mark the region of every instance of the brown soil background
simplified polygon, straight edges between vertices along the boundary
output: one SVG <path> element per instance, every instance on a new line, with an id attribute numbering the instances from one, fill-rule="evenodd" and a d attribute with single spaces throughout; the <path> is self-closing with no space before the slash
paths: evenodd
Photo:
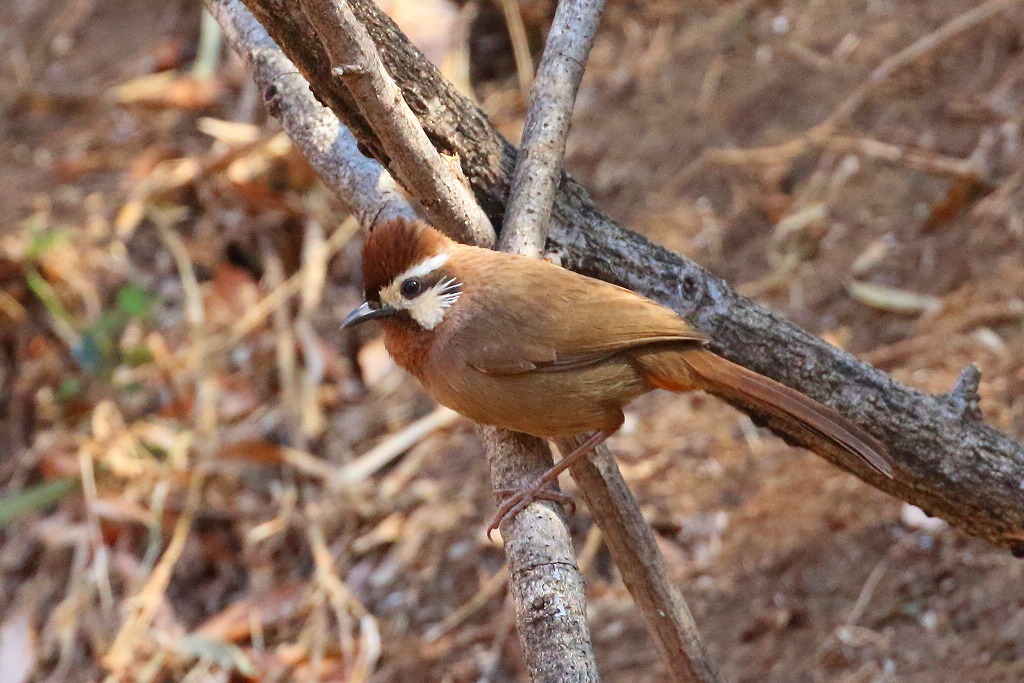
<path id="1" fill-rule="evenodd" d="M 124 680 L 358 680 L 376 629 L 382 643 L 372 681 L 511 681 L 525 678 L 508 599 L 501 583 L 503 555 L 481 532 L 493 505 L 481 445 L 463 420 L 420 440 L 394 463 L 351 485 L 330 488 L 328 475 L 433 410 L 417 384 L 389 365 L 371 329 L 356 341 L 341 336 L 336 323 L 358 300 L 356 234 L 322 268 L 302 247 L 345 216 L 292 150 L 270 140 L 276 129 L 235 59 L 222 61 L 211 82 L 187 78 L 198 40 L 199 12 L 194 3 L 22 0 L 0 6 L 0 418 L 0 501 L 58 479 L 96 481 L 0 526 L 0 668 L 37 681 L 101 680 L 120 654 Z M 1024 155 L 1020 150 L 1024 81 L 1024 9 L 1015 7 L 913 60 L 870 94 L 839 131 L 860 141 L 858 149 L 818 148 L 756 164 L 692 163 L 707 149 L 762 147 L 791 141 L 828 116 L 883 60 L 980 3 L 953 1 L 611 2 L 579 98 L 566 166 L 606 211 L 632 228 L 697 260 L 793 320 L 929 392 L 945 392 L 968 361 L 982 368 L 982 410 L 992 425 L 1024 437 Z M 1024 681 L 1024 562 L 929 520 L 808 453 L 792 449 L 712 398 L 657 394 L 636 402 L 613 445 L 724 676 L 733 681 Z M 583 508 L 571 522 L 582 552 L 596 652 L 607 681 L 666 681 L 654 648 Z M 504 22 L 496 5 L 482 3 L 466 44 L 451 44 L 430 19 L 408 29 L 471 58 L 475 94 L 500 127 L 515 138 L 523 111 Z M 296 273 L 326 275 L 321 303 L 305 310 L 294 301 L 267 313 L 226 347 L 201 350 L 229 333 L 284 278 Z M 154 582 L 154 566 L 169 553 L 200 461 L 206 462 L 197 508 L 166 584 Z M 853 280 L 910 292 L 913 312 L 893 312 L 894 293 L 870 304 L 850 293 Z M 135 639 L 117 640 L 141 593 L 154 598 L 152 617 Z M 936 163 L 975 156 L 985 169 L 984 180 L 936 170 Z M 524 1 L 527 30 L 538 46 L 549 4 Z M 255 123 L 214 140 L 203 117 Z M 136 78 L 177 69 L 173 80 L 144 93 Z M 167 169 L 183 160 L 200 162 L 184 179 L 168 180 Z M 883 160 L 862 142 L 883 141 L 903 153 Z M 202 310 L 202 324 L 189 325 L 188 306 Z M 179 273 L 186 261 L 195 273 L 194 288 Z M 825 218 L 793 221 L 817 209 Z"/>

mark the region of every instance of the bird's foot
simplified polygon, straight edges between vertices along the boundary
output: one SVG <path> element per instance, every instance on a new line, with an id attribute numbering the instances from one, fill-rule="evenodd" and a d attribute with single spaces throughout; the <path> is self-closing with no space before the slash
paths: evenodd
<path id="1" fill-rule="evenodd" d="M 486 532 L 489 540 L 493 531 L 497 530 L 502 521 L 513 518 L 532 503 L 541 500 L 546 500 L 566 506 L 571 517 L 575 512 L 575 504 L 570 496 L 561 492 L 547 487 L 545 483 L 539 483 L 532 486 L 518 489 L 498 489 L 494 492 L 503 498 L 490 522 Z"/>

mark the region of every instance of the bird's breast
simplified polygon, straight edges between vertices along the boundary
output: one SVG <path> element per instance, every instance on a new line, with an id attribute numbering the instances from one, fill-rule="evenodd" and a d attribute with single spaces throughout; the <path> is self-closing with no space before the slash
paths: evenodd
<path id="1" fill-rule="evenodd" d="M 396 363 L 424 383 L 431 355 L 432 332 L 424 330 L 413 324 L 395 321 L 390 321 L 384 324 L 384 343 L 386 349 Z"/>
<path id="2" fill-rule="evenodd" d="M 626 359 L 607 361 L 593 366 L 555 371 L 528 372 L 504 375 L 489 375 L 466 365 L 459 366 L 450 356 L 446 362 L 429 364 L 422 381 L 430 393 L 442 404 L 475 421 L 547 438 L 560 438 L 601 429 L 616 429 L 622 418 L 621 407 L 649 389 Z"/>

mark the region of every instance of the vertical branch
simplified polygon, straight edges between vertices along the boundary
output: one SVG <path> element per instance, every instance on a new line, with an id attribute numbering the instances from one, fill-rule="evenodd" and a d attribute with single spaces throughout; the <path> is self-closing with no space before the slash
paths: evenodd
<path id="1" fill-rule="evenodd" d="M 604 6 L 604 0 L 562 0 L 558 5 L 530 95 L 530 100 L 500 239 L 499 249 L 539 258 L 546 242 L 552 207 L 558 186 L 573 107 Z"/>
<path id="2" fill-rule="evenodd" d="M 513 593 L 517 607 L 517 627 L 533 681 L 597 681 L 598 677 L 587 621 L 583 580 L 573 558 L 572 544 L 562 514 L 545 505 L 535 505 L 517 517 L 516 521 L 503 530 Z M 414 216 L 413 210 L 398 193 L 388 172 L 359 153 L 354 144 L 332 144 L 329 130 L 340 140 L 348 140 L 352 134 L 316 101 L 303 80 L 240 0 L 205 0 L 208 7 L 224 28 L 231 46 L 246 60 L 276 115 L 283 122 L 290 136 L 335 194 L 369 227 L 381 216 Z M 418 164 L 427 156 L 432 169 L 441 177 L 419 185 L 407 185 L 411 192 L 421 198 L 436 197 L 448 217 L 470 217 L 470 221 L 437 221 L 450 234 L 480 246 L 492 246 L 494 235 L 488 221 L 471 217 L 479 209 L 452 169 L 429 144 L 417 147 L 415 127 L 423 134 L 413 114 L 400 106 L 382 107 L 378 101 L 362 108 L 380 136 L 382 130 L 412 137 L 393 140 L 399 154 L 391 153 L 393 165 L 406 182 L 419 177 L 404 165 L 411 155 Z M 532 482 L 552 464 L 550 450 L 542 440 L 482 426 L 494 487 L 518 487 Z M 381 71 L 373 80 L 387 79 L 371 42 L 361 61 L 350 60 L 344 46 L 354 41 L 330 43 L 340 29 L 320 24 L 322 39 L 335 64 L 367 64 Z M 303 9 L 315 17 L 353 18 L 344 3 L 315 0 L 303 0 Z M 412 121 L 380 123 L 376 117 L 399 118 L 407 115 Z M 444 195 L 431 195 L 437 183 L 449 188 Z M 376 98 L 375 92 L 352 92 L 363 104 L 362 96 Z M 363 31 L 358 22 L 345 28 Z M 287 87 L 287 98 L 277 96 Z M 400 146 L 409 143 L 411 152 Z"/>
<path id="3" fill-rule="evenodd" d="M 518 159 L 497 249 L 539 258 L 546 242 L 552 206 L 557 188 L 574 102 L 604 6 L 604 0 L 560 0 L 533 85 Z M 500 524 L 503 537 L 509 539 L 509 556 L 518 551 L 514 538 L 537 538 L 536 534 L 557 534 L 557 544 L 570 550 L 562 562 L 566 576 L 583 591 L 582 575 L 571 553 L 571 541 L 564 523 L 564 512 L 558 503 L 536 501 L 512 518 L 503 519 Z M 528 486 L 540 478 L 553 464 L 548 452 L 543 458 L 507 460 L 491 457 L 492 481 L 495 489 L 516 489 Z M 530 600 L 528 596 L 517 596 L 518 620 L 530 619 L 530 610 L 560 596 L 556 593 L 548 593 L 551 597 Z M 518 439 L 536 439 L 493 429 L 494 448 L 488 451 L 493 454 L 500 453 L 500 443 L 512 443 Z M 538 528 L 538 521 L 557 514 L 547 529 Z M 521 629 L 520 638 L 525 649 L 531 646 Z M 532 680 L 564 680 L 538 677 L 531 669 Z M 595 679 L 597 675 L 591 654 L 589 664 Z"/>
<path id="4" fill-rule="evenodd" d="M 501 250 L 538 257 L 541 253 L 548 234 L 551 211 L 558 185 L 573 106 L 603 8 L 604 0 L 563 0 L 559 3 L 531 93 L 525 127 L 499 244 Z M 665 564 L 652 533 L 607 447 L 602 445 L 591 457 L 570 469 L 596 522 L 601 529 L 625 583 L 644 616 L 657 645 L 674 679 L 694 683 L 708 683 L 720 680 L 705 651 L 690 612 L 680 591 L 670 582 Z M 580 443 L 565 439 L 557 444 L 563 453 L 571 452 Z"/>
<path id="5" fill-rule="evenodd" d="M 513 518 L 502 523 L 501 528 L 511 579 L 511 591 L 516 607 L 517 632 L 526 658 L 531 681 L 536 683 L 597 682 L 599 678 L 586 616 L 584 581 L 574 556 L 572 541 L 561 506 L 550 502 L 535 502 Z M 495 489 L 531 486 L 552 464 L 551 453 L 545 442 L 534 437 L 491 427 L 482 427 L 480 431 L 486 444 L 492 484 Z"/>

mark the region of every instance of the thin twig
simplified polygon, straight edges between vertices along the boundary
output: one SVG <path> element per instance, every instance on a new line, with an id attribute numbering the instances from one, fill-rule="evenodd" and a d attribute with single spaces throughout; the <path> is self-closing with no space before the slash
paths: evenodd
<path id="1" fill-rule="evenodd" d="M 562 171 L 562 162 L 576 96 L 604 7 L 604 0 L 562 0 L 558 5 L 530 96 L 522 140 L 499 242 L 499 250 L 535 257 L 540 257 L 547 238 L 552 207 Z"/>
<path id="2" fill-rule="evenodd" d="M 610 552 L 632 597 L 643 614 L 657 646 L 675 680 L 696 683 L 713 683 L 721 680 L 705 649 L 690 611 L 680 591 L 672 581 L 664 558 L 659 549 L 652 529 L 643 516 L 610 451 L 602 446 L 586 460 L 569 469 L 595 521 L 601 529 Z M 571 452 L 577 442 L 569 440 L 558 444 L 562 452 Z"/>
<path id="3" fill-rule="evenodd" d="M 520 89 L 524 97 L 529 91 L 534 78 L 534 72 L 528 37 L 523 19 L 521 6 L 517 0 L 499 0 L 510 38 Z"/>
<path id="4" fill-rule="evenodd" d="M 349 487 L 368 478 L 391 462 L 397 457 L 428 435 L 450 425 L 458 419 L 458 414 L 444 407 L 438 407 L 431 413 L 417 420 L 398 432 L 392 435 L 363 455 L 346 464 L 332 475 L 329 480 L 329 486 L 339 489 Z"/>
<path id="5" fill-rule="evenodd" d="M 303 348 L 304 371 L 300 381 L 300 411 L 299 431 L 302 440 L 298 444 L 304 448 L 306 439 L 317 437 L 326 429 L 326 421 L 319 397 L 319 392 L 325 377 L 325 362 L 321 348 L 321 341 L 314 328 L 314 316 L 321 305 L 331 253 L 321 223 L 315 220 L 308 220 L 302 250 L 302 265 L 301 271 L 303 283 L 299 313 L 296 320 L 296 335 Z"/>
<path id="6" fill-rule="evenodd" d="M 287 436 L 287 442 L 291 447 L 302 449 L 306 445 L 300 435 L 299 426 L 301 419 L 301 409 L 297 377 L 298 371 L 298 356 L 295 343 L 294 328 L 290 310 L 284 306 L 274 306 L 271 321 L 275 342 L 275 367 L 278 375 L 280 408 L 284 431 Z M 284 265 L 281 258 L 270 242 L 267 234 L 260 234 L 258 238 L 264 269 L 264 279 L 268 287 L 273 291 L 281 288 L 285 281 Z"/>
<path id="7" fill-rule="evenodd" d="M 869 575 L 864 584 L 854 604 L 845 620 L 845 625 L 850 626 L 856 626 L 864 614 L 877 588 L 889 566 L 891 558 L 891 550 L 878 562 Z"/>
<path id="8" fill-rule="evenodd" d="M 425 643 L 431 644 L 443 637 L 462 624 L 497 595 L 504 590 L 509 580 L 508 572 L 500 569 L 484 582 L 475 595 L 454 611 L 449 614 L 439 623 L 428 629 L 423 638 Z"/>
<path id="9" fill-rule="evenodd" d="M 560 1 L 531 93 L 521 147 L 498 248 L 512 252 L 539 257 L 547 237 L 551 210 L 559 180 L 574 101 L 601 15 L 604 0 Z M 675 680 L 699 683 L 718 680 L 681 593 L 669 580 L 665 563 L 650 529 L 608 449 L 602 446 L 587 461 L 571 469 L 595 520 L 606 537 L 609 548 L 627 586 L 641 610 Z M 567 440 L 558 444 L 562 453 L 568 453 L 578 444 Z"/>
<path id="10" fill-rule="evenodd" d="M 484 244 L 492 233 L 490 222 L 467 187 L 433 146 L 393 80 L 387 73 L 370 37 L 345 0 L 300 0 L 303 10 L 316 30 L 329 57 L 334 75 L 342 79 L 382 142 L 397 176 L 423 206 L 433 223 L 461 241 Z"/>
<path id="11" fill-rule="evenodd" d="M 337 624 L 340 642 L 348 675 L 345 680 L 362 682 L 370 679 L 381 655 L 381 640 L 377 621 L 341 579 L 327 545 L 321 522 L 322 512 L 318 503 L 311 500 L 306 503 L 307 534 L 316 569 L 316 578 L 320 590 L 324 592 L 332 606 Z M 350 635 L 351 621 L 350 616 L 357 617 L 359 625 L 360 646 L 354 654 Z M 311 498 L 311 493 L 307 492 L 306 498 Z"/>
<path id="12" fill-rule="evenodd" d="M 270 111 L 281 123 L 288 136 L 300 149 L 324 183 L 364 226 L 371 227 L 377 221 L 401 216 L 414 217 L 415 213 L 406 201 L 394 180 L 377 162 L 364 156 L 359 150 L 357 141 L 349 129 L 339 122 L 335 115 L 313 97 L 306 80 L 239 0 L 207 0 L 206 7 L 220 24 L 229 43 L 246 64 Z"/>
<path id="13" fill-rule="evenodd" d="M 583 579 L 574 564 L 572 542 L 564 523 L 553 510 L 540 505 L 519 515 L 503 536 L 512 580 L 512 592 L 523 616 L 520 622 L 530 672 L 535 680 L 598 680 L 587 623 Z M 502 435 L 494 428 L 481 428 L 495 485 L 522 486 L 531 483 L 551 464 L 549 448 L 539 439 L 509 434 Z M 249 58 L 255 66 L 284 59 L 272 53 L 273 44 L 239 0 L 205 0 L 218 20 L 235 28 L 225 32 L 233 47 L 245 56 L 258 52 L 259 59 Z M 405 202 L 397 195 L 365 197 L 346 196 L 348 192 L 357 191 L 357 182 L 338 186 L 330 173 L 323 179 L 349 206 L 361 201 L 361 221 L 369 227 L 373 221 L 364 218 L 394 210 L 387 205 Z M 275 98 L 276 115 L 300 129 L 300 119 L 309 112 L 320 114 L 308 89 L 294 88 L 287 98 Z M 489 222 L 464 231 L 461 237 L 481 246 L 492 246 L 494 238 Z M 304 153 L 327 158 L 320 140 L 299 138 L 294 141 Z M 432 196 L 431 182 L 408 188 L 421 201 L 432 197 L 441 202 L 450 201 L 452 193 Z M 399 170 L 410 154 L 404 151 L 400 156 L 390 155 L 398 173 L 407 182 L 418 174 Z M 435 172 L 462 187 L 453 167 L 443 164 L 434 168 Z M 375 178 L 390 178 L 382 168 L 361 167 L 359 172 Z M 380 65 L 375 50 L 366 64 Z M 449 227 L 449 234 L 459 236 L 449 223 L 439 222 L 439 227 Z M 341 10 L 317 4 L 331 15 Z M 328 27 L 328 39 L 337 38 L 336 31 Z M 390 107 L 381 116 L 397 115 Z M 436 155 L 432 147 L 422 153 Z M 408 210 L 406 205 L 399 208 L 398 214 Z M 332 150 L 350 154 L 351 150 Z M 458 213 L 457 206 L 448 213 Z"/>
<path id="14" fill-rule="evenodd" d="M 98 496 L 92 455 L 86 447 L 79 450 L 78 456 L 80 468 L 83 494 L 86 502 L 86 515 L 89 538 L 93 553 L 92 568 L 93 580 L 96 585 L 105 616 L 114 617 L 114 601 L 110 578 L 109 563 L 109 553 L 101 531 L 97 507 Z"/>

